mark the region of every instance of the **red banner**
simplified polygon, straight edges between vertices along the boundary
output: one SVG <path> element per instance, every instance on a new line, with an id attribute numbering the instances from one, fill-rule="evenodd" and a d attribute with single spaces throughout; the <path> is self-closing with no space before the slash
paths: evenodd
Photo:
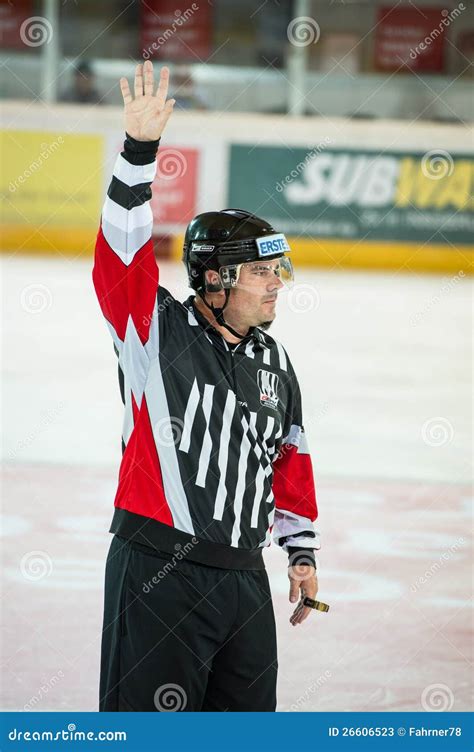
<path id="1" fill-rule="evenodd" d="M 0 42 L 3 48 L 12 49 L 27 49 L 28 46 L 33 47 L 38 46 L 41 41 L 41 28 L 37 26 L 37 31 L 35 31 L 34 22 L 34 18 L 30 25 L 27 20 L 33 18 L 32 4 L 32 0 L 15 0 L 15 3 L 4 2 L 0 3 Z M 32 44 L 27 44 L 31 38 Z"/>
<path id="2" fill-rule="evenodd" d="M 157 157 L 157 171 L 155 179 L 152 185 L 152 196 L 151 205 L 155 224 L 159 231 L 160 224 L 168 224 L 185 225 L 196 215 L 198 165 L 198 150 L 193 148 L 181 148 L 165 147 L 159 149 Z"/>
<path id="3" fill-rule="evenodd" d="M 378 14 L 378 21 L 375 34 L 374 66 L 377 71 L 392 72 L 401 69 L 408 69 L 424 72 L 442 72 L 443 68 L 444 48 L 445 22 L 448 11 L 433 8 L 397 7 L 380 7 Z"/>
<path id="4" fill-rule="evenodd" d="M 200 4 L 192 2 L 183 10 L 176 9 L 176 0 L 148 0 L 140 5 L 140 36 L 141 54 L 144 59 L 156 59 L 169 61 L 190 62 L 205 62 L 211 54 L 211 37 L 212 9 L 209 3 Z"/>

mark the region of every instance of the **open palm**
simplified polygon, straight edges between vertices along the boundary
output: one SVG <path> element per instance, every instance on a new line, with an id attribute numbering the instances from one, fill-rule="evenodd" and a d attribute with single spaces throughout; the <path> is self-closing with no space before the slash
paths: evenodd
<path id="1" fill-rule="evenodd" d="M 139 141 L 150 141 L 159 139 L 173 110 L 175 99 L 167 100 L 169 77 L 169 70 L 166 66 L 161 69 L 159 82 L 156 93 L 154 95 L 154 80 L 153 65 L 151 61 L 147 61 L 143 64 L 138 64 L 135 71 L 134 91 L 135 97 L 132 97 L 127 79 L 123 77 L 119 80 L 124 103 L 125 129 L 128 134 Z"/>

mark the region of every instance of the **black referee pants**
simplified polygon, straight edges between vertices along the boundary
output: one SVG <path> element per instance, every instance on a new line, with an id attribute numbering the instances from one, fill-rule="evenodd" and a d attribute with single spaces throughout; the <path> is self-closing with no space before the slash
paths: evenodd
<path id="1" fill-rule="evenodd" d="M 277 654 L 275 622 L 268 577 L 265 570 L 236 570 L 211 567 L 184 559 L 177 562 L 170 554 L 158 552 L 115 535 L 112 540 L 106 564 L 104 616 L 102 638 L 99 711 L 276 711 Z"/>

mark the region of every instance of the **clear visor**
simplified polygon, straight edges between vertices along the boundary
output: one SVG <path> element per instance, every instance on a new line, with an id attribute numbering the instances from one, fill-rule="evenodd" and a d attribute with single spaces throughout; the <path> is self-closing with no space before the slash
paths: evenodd
<path id="1" fill-rule="evenodd" d="M 219 276 L 223 288 L 229 289 L 236 286 L 239 280 L 250 283 L 254 277 L 260 279 L 271 281 L 275 275 L 286 285 L 290 287 L 294 280 L 294 276 L 293 267 L 290 259 L 285 256 L 269 261 L 259 260 L 237 264 L 223 266 L 219 268 Z"/>

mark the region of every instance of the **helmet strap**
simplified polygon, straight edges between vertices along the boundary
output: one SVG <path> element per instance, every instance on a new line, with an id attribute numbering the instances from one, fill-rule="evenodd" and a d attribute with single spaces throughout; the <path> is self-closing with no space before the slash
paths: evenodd
<path id="1" fill-rule="evenodd" d="M 230 294 L 230 289 L 224 289 L 225 295 L 225 304 L 221 307 L 215 307 L 212 303 L 210 305 L 205 298 L 205 294 L 201 297 L 204 303 L 213 314 L 216 320 L 220 325 L 224 327 L 232 334 L 240 339 L 244 339 L 247 335 L 244 335 L 238 332 L 234 329 L 225 321 L 223 313 L 228 303 Z"/>

